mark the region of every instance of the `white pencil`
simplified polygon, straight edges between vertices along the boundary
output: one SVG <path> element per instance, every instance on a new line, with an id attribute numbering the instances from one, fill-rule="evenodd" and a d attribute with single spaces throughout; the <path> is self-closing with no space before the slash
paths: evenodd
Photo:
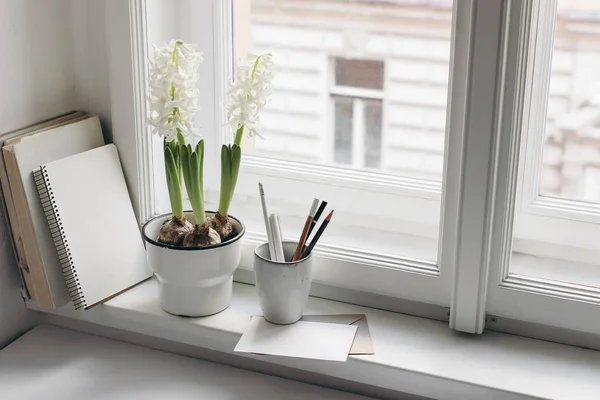
<path id="1" fill-rule="evenodd" d="M 283 245 L 283 233 L 281 221 L 280 216 L 279 214 L 276 214 L 277 221 L 277 225 L 279 230 L 279 235 L 280 233 L 279 239 Z"/>
<path id="2" fill-rule="evenodd" d="M 271 225 L 274 249 L 275 256 L 275 261 L 280 262 L 285 262 L 285 258 L 283 250 L 283 245 L 281 241 L 281 233 L 278 221 L 278 216 L 275 214 L 271 214 L 269 217 L 269 221 Z"/>
<path id="3" fill-rule="evenodd" d="M 269 221 L 269 217 L 263 185 L 259 182 L 258 184 L 261 202 L 266 231 L 269 250 L 269 256 L 272 261 L 276 261 L 274 244 L 272 232 L 271 225 Z"/>

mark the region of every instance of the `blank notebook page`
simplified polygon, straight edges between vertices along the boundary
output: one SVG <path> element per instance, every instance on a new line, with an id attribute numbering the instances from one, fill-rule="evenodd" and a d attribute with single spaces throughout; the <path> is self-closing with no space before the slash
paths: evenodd
<path id="1" fill-rule="evenodd" d="M 50 195 L 54 197 L 54 217 L 59 221 L 64 245 L 71 257 L 69 261 L 71 272 L 62 265 L 67 281 L 71 274 L 76 274 L 78 281 L 77 293 L 70 292 L 73 302 L 78 294 L 83 300 L 80 308 L 87 308 L 152 276 L 146 264 L 145 250 L 126 185 L 116 147 L 111 144 L 43 165 L 41 169 L 44 176 L 46 188 Z"/>

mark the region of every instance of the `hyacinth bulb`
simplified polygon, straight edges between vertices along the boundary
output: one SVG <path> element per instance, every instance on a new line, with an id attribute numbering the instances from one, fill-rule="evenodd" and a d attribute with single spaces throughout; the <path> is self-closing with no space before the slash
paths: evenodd
<path id="1" fill-rule="evenodd" d="M 158 242 L 172 245 L 179 246 L 183 245 L 184 239 L 187 233 L 191 232 L 194 227 L 191 223 L 184 218 L 180 219 L 174 216 L 164 222 L 161 228 L 159 235 L 157 239 Z"/>
<path id="2" fill-rule="evenodd" d="M 233 227 L 228 216 L 224 216 L 219 213 L 217 213 L 209 219 L 211 226 L 217 233 L 220 237 L 222 242 L 226 241 L 230 239 L 234 236 L 235 232 L 234 233 Z"/>
<path id="3" fill-rule="evenodd" d="M 203 247 L 217 244 L 221 243 L 221 239 L 219 235 L 215 230 L 211 228 L 208 221 L 200 225 L 195 225 L 193 229 L 185 235 L 183 242 L 183 247 Z"/>

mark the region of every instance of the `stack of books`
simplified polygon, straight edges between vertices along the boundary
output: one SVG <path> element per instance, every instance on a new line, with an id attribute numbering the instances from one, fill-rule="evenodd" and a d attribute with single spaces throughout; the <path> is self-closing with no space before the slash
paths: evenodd
<path id="1" fill-rule="evenodd" d="M 0 178 L 4 211 L 9 223 L 18 265 L 24 284 L 24 293 L 41 308 L 53 309 L 70 302 L 74 302 L 76 308 L 86 308 L 150 276 L 144 260 L 144 249 L 128 194 L 116 149 L 113 145 L 105 145 L 98 116 L 79 112 L 72 112 L 19 130 L 0 135 Z M 105 222 L 118 215 L 118 228 L 107 226 Z"/>

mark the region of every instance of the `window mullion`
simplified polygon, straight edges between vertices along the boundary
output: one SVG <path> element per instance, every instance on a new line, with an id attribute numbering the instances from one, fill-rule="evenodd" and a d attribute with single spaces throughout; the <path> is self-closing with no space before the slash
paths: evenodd
<path id="1" fill-rule="evenodd" d="M 499 86 L 501 74 L 503 19 L 512 2 L 508 0 L 491 2 L 471 0 L 455 1 L 454 9 L 452 61 L 449 100 L 445 175 L 443 196 L 442 235 L 440 254 L 441 269 L 454 272 L 451 306 L 450 327 L 457 330 L 473 333 L 481 333 L 485 323 L 485 307 L 491 223 L 495 185 L 495 136 L 500 98 Z"/>

